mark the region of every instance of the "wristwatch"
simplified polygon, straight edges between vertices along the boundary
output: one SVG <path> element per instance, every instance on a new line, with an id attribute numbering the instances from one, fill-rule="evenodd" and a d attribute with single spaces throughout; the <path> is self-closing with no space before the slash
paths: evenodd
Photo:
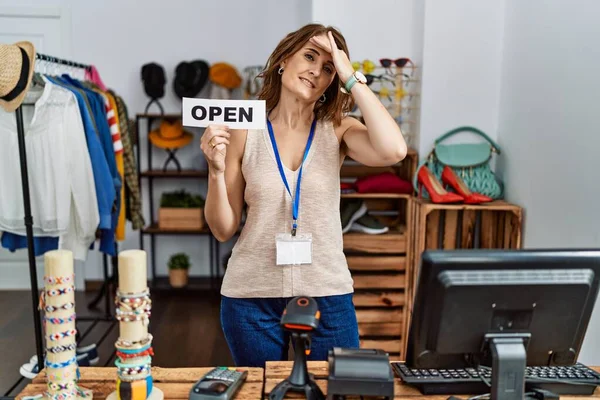
<path id="1" fill-rule="evenodd" d="M 342 86 L 340 89 L 343 93 L 349 94 L 353 86 L 357 83 L 366 84 L 367 80 L 365 76 L 359 71 L 355 71 L 348 80 L 345 84 L 343 88 Z"/>

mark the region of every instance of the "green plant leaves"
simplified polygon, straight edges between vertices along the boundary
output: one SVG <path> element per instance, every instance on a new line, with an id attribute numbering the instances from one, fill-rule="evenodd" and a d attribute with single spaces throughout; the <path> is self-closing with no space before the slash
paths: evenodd
<path id="1" fill-rule="evenodd" d="M 167 208 L 203 208 L 205 204 L 205 199 L 200 195 L 193 195 L 184 190 L 178 190 L 180 191 L 168 192 L 162 193 L 160 206 Z"/>
<path id="2" fill-rule="evenodd" d="M 168 263 L 168 268 L 171 269 L 189 269 L 191 265 L 191 263 L 188 255 L 184 253 L 179 253 L 172 255 Z"/>

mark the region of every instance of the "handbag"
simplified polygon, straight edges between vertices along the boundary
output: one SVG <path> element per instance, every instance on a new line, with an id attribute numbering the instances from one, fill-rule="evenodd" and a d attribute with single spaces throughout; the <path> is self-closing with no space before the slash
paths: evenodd
<path id="1" fill-rule="evenodd" d="M 434 143 L 434 147 L 425 160 L 419 165 L 413 178 L 413 187 L 418 191 L 417 178 L 419 169 L 424 165 L 428 167 L 441 183 L 442 170 L 448 165 L 464 181 L 469 190 L 488 196 L 495 200 L 504 198 L 504 183 L 491 171 L 490 163 L 493 153 L 501 154 L 500 147 L 482 131 L 474 127 L 464 126 L 452 130 L 437 138 Z M 443 144 L 440 142 L 462 132 L 472 132 L 485 139 L 485 142 L 475 143 Z M 423 197 L 429 197 L 426 189 L 423 193 Z"/>

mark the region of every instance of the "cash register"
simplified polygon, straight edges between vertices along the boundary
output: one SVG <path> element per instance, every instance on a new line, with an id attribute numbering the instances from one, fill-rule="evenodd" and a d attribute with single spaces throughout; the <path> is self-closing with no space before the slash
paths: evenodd
<path id="1" fill-rule="evenodd" d="M 423 252 L 411 319 L 405 362 L 391 363 L 395 373 L 407 384 L 415 386 L 424 394 L 451 394 L 490 395 L 493 400 L 518 400 L 530 398 L 556 398 L 562 394 L 591 395 L 600 383 L 600 375 L 577 361 L 598 293 L 600 278 L 600 250 L 541 250 L 431 250 Z"/>

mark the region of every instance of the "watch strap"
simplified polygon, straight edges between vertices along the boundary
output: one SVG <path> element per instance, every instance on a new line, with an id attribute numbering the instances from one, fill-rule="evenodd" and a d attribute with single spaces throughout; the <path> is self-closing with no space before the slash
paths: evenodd
<path id="1" fill-rule="evenodd" d="M 345 84 L 345 89 L 349 94 L 352 88 L 358 81 L 354 73 L 351 76 Z"/>

